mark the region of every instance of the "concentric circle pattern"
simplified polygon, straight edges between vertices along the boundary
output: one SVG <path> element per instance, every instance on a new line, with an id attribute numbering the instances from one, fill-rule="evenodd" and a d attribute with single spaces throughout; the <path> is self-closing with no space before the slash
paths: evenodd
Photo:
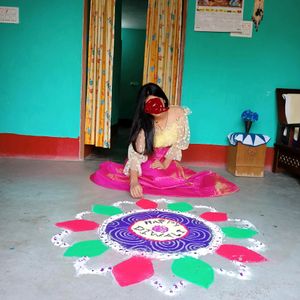
<path id="1" fill-rule="evenodd" d="M 153 252 L 174 254 L 195 251 L 201 248 L 209 247 L 214 235 L 214 231 L 208 225 L 198 218 L 180 213 L 176 213 L 164 210 L 147 210 L 149 211 L 132 212 L 115 219 L 109 220 L 102 227 L 102 238 L 104 234 L 108 240 L 117 244 L 124 249 L 131 251 L 135 251 L 151 253 Z"/>

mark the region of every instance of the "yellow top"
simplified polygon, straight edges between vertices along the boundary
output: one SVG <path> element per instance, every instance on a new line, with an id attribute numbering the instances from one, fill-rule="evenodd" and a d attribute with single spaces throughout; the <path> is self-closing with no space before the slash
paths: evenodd
<path id="1" fill-rule="evenodd" d="M 160 130 L 154 134 L 154 147 L 157 148 L 170 146 L 174 144 L 178 141 L 178 125 L 175 123 L 165 127 L 165 129 L 164 130 Z"/>
<path id="2" fill-rule="evenodd" d="M 189 109 L 178 107 L 180 106 L 171 106 L 169 112 L 169 118 L 165 128 L 161 129 L 157 127 L 155 128 L 154 139 L 154 148 L 166 147 L 170 147 L 170 148 L 164 157 L 174 160 L 180 161 L 182 156 L 182 151 L 188 148 L 190 137 L 190 133 L 187 115 L 191 112 Z M 128 160 L 124 168 L 124 174 L 129 175 L 129 169 L 138 171 L 139 175 L 141 175 L 141 163 L 147 161 L 148 157 L 147 155 L 143 154 L 145 147 L 145 135 L 142 129 L 137 138 L 136 143 L 136 148 L 138 152 L 136 152 L 131 144 L 129 145 L 128 152 Z"/>

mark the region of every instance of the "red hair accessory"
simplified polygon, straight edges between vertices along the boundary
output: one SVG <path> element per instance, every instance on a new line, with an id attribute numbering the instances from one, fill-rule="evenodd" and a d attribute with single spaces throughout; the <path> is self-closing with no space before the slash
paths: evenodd
<path id="1" fill-rule="evenodd" d="M 149 114 L 159 114 L 168 110 L 170 108 L 164 106 L 161 99 L 156 97 L 157 98 L 152 98 L 148 100 L 145 104 L 145 106 L 144 111 Z"/>

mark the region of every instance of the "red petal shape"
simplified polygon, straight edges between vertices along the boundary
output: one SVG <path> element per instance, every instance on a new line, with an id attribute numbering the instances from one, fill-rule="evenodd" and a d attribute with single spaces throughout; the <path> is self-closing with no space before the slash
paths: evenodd
<path id="1" fill-rule="evenodd" d="M 217 222 L 227 221 L 228 219 L 227 214 L 223 212 L 206 212 L 202 214 L 201 213 L 200 217 L 208 221 Z"/>
<path id="2" fill-rule="evenodd" d="M 137 200 L 136 205 L 144 209 L 154 209 L 158 207 L 158 204 L 157 203 L 147 199 L 142 199 L 138 201 Z"/>
<path id="3" fill-rule="evenodd" d="M 69 221 L 61 222 L 54 224 L 58 227 L 62 228 L 76 232 L 93 230 L 97 229 L 100 225 L 97 223 L 93 221 L 85 220 L 71 220 Z"/>
<path id="4" fill-rule="evenodd" d="M 267 259 L 261 255 L 245 247 L 237 245 L 225 244 L 223 245 L 222 245 L 217 249 L 216 253 L 230 260 L 241 262 L 249 262 L 247 263 L 258 262 L 267 261 Z"/>
<path id="5" fill-rule="evenodd" d="M 137 283 L 147 279 L 153 276 L 154 272 L 153 266 L 151 260 L 147 258 L 141 257 L 133 257 L 113 267 L 112 272 L 115 278 L 119 285 L 123 287 Z"/>

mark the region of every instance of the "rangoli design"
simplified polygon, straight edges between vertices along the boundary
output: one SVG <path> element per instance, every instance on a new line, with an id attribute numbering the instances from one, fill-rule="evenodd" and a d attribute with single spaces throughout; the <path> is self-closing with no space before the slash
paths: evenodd
<path id="1" fill-rule="evenodd" d="M 259 233 L 253 224 L 246 220 L 228 218 L 227 213 L 223 212 L 218 212 L 212 207 L 198 205 L 194 206 L 186 202 L 175 202 L 165 199 L 151 200 L 143 199 L 136 202 L 126 201 L 117 202 L 110 206 L 97 204 L 93 205 L 91 210 L 78 214 L 74 220 L 57 223 L 55 225 L 65 230 L 52 237 L 52 243 L 56 246 L 68 248 L 63 255 L 67 257 L 77 257 L 74 263 L 76 275 L 90 274 L 111 275 L 119 286 L 123 287 L 144 282 L 150 284 L 159 291 L 169 295 L 173 295 L 184 290 L 190 283 L 207 288 L 213 283 L 216 275 L 225 275 L 239 279 L 250 279 L 252 274 L 248 264 L 266 261 L 267 259 L 259 253 L 265 250 L 266 246 L 261 242 L 252 238 Z M 212 257 L 207 254 L 217 255 L 214 263 L 210 262 Z"/>

